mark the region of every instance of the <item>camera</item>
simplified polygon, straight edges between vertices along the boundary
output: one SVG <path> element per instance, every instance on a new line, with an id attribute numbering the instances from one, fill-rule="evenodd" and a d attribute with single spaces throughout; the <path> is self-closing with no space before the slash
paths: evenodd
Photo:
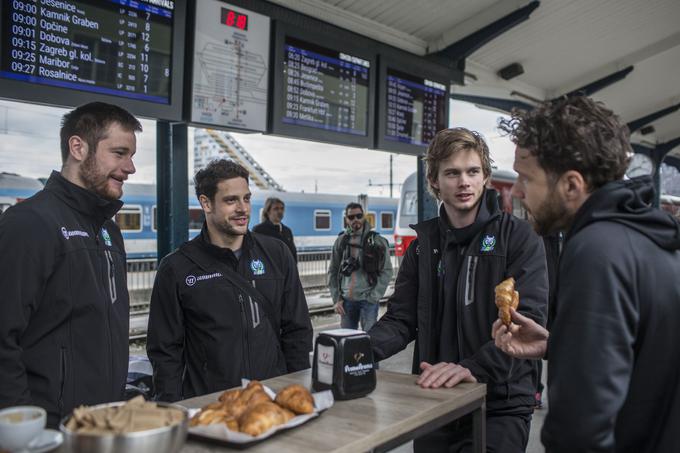
<path id="1" fill-rule="evenodd" d="M 340 273 L 345 276 L 351 276 L 353 272 L 359 268 L 359 260 L 354 257 L 348 257 L 343 260 L 340 266 Z"/>

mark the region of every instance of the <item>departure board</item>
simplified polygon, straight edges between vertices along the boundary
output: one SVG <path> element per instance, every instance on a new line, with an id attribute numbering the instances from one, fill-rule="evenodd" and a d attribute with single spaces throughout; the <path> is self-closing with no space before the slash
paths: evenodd
<path id="1" fill-rule="evenodd" d="M 284 96 L 282 119 L 284 123 L 367 137 L 369 124 L 369 89 L 371 62 L 356 55 L 327 48 L 286 35 L 283 55 L 283 89 L 279 96 Z"/>
<path id="2" fill-rule="evenodd" d="M 403 73 L 388 67 L 386 71 L 386 108 L 385 112 L 386 120 L 384 139 L 426 147 L 437 132 L 447 127 L 446 107 L 448 100 L 447 86 L 441 83 Z"/>
<path id="3" fill-rule="evenodd" d="M 1 23 L 0 77 L 35 84 L 90 92 L 161 104 L 171 104 L 171 87 L 174 1 L 164 0 L 3 0 Z"/>

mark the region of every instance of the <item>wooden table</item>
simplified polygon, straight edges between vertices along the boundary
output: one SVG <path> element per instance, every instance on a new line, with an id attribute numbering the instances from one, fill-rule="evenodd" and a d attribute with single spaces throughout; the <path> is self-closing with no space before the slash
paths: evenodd
<path id="1" fill-rule="evenodd" d="M 451 389 L 423 389 L 415 384 L 416 376 L 377 370 L 377 388 L 366 397 L 343 401 L 336 401 L 333 406 L 318 417 L 296 428 L 280 432 L 268 439 L 247 449 L 248 453 L 271 452 L 346 452 L 355 453 L 367 451 L 384 452 L 453 421 L 466 414 L 473 413 L 473 436 L 475 452 L 485 452 L 485 402 L 486 386 L 482 384 L 463 383 Z M 266 385 L 277 391 L 289 384 L 298 383 L 311 389 L 311 370 L 304 370 L 264 381 Z M 201 441 L 189 439 L 183 449 L 182 453 L 198 453 L 230 451 L 227 447 Z M 216 400 L 219 392 L 178 402 L 188 408 L 197 408 Z"/>

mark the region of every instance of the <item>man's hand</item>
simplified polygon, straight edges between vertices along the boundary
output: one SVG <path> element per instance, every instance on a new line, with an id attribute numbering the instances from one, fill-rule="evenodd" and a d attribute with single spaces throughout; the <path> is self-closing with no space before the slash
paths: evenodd
<path id="1" fill-rule="evenodd" d="M 345 313 L 343 305 L 343 299 L 338 300 L 334 306 L 334 308 L 336 313 L 341 315 L 345 315 Z"/>
<path id="2" fill-rule="evenodd" d="M 512 357 L 524 359 L 540 359 L 544 357 L 547 349 L 547 340 L 550 333 L 544 328 L 531 319 L 520 314 L 513 309 L 510 309 L 512 323 L 508 326 L 505 326 L 500 319 L 496 320 L 493 325 L 491 334 L 495 341 L 496 346 L 504 352 Z"/>
<path id="3" fill-rule="evenodd" d="M 442 387 L 451 388 L 461 382 L 469 382 L 476 383 L 477 381 L 468 369 L 457 364 L 442 362 L 433 365 L 426 362 L 420 362 L 420 368 L 422 371 L 416 383 L 423 388 L 438 388 Z"/>

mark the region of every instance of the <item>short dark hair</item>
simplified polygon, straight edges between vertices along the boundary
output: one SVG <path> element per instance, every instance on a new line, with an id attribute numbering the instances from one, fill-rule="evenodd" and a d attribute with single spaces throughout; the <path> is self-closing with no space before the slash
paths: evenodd
<path id="1" fill-rule="evenodd" d="M 465 150 L 473 150 L 479 155 L 482 165 L 483 174 L 485 178 L 491 177 L 492 167 L 492 161 L 488 147 L 482 136 L 478 132 L 469 130 L 465 128 L 460 127 L 456 128 L 444 129 L 438 132 L 429 144 L 426 154 L 423 159 L 426 165 L 426 174 L 428 182 L 428 190 L 439 200 L 439 190 L 434 187 L 431 182 L 437 179 L 439 170 L 441 163 L 455 153 Z"/>
<path id="2" fill-rule="evenodd" d="M 219 159 L 211 162 L 204 168 L 198 171 L 194 176 L 195 192 L 198 199 L 202 194 L 214 202 L 214 197 L 217 192 L 217 185 L 222 181 L 239 177 L 244 178 L 248 183 L 249 177 L 248 170 L 241 165 L 233 161 L 225 159 Z"/>
<path id="3" fill-rule="evenodd" d="M 346 216 L 349 210 L 358 208 L 361 209 L 362 214 L 363 212 L 363 206 L 360 204 L 356 202 L 351 202 L 347 204 L 344 211 L 344 215 Z"/>
<path id="4" fill-rule="evenodd" d="M 261 217 L 261 221 L 269 220 L 269 212 L 272 207 L 276 204 L 281 204 L 285 209 L 285 204 L 280 198 L 274 197 L 268 197 L 265 201 L 262 212 Z"/>
<path id="5" fill-rule="evenodd" d="M 63 116 L 61 125 L 60 136 L 62 163 L 67 161 L 69 154 L 69 139 L 73 136 L 78 136 L 88 144 L 88 148 L 94 153 L 99 142 L 106 137 L 107 130 L 111 124 L 116 123 L 120 125 L 123 130 L 131 132 L 142 132 L 141 123 L 129 112 L 118 106 L 101 102 L 92 102 L 80 106 Z"/>
<path id="6" fill-rule="evenodd" d="M 619 117 L 601 103 L 584 96 L 573 96 L 545 103 L 530 111 L 513 111 L 511 118 L 499 120 L 499 129 L 507 134 L 516 145 L 527 150 L 536 157 L 540 165 L 553 180 L 569 170 L 578 171 L 583 177 L 591 191 L 599 188 L 608 182 L 621 179 L 627 169 L 632 151 L 629 139 L 629 130 Z"/>

